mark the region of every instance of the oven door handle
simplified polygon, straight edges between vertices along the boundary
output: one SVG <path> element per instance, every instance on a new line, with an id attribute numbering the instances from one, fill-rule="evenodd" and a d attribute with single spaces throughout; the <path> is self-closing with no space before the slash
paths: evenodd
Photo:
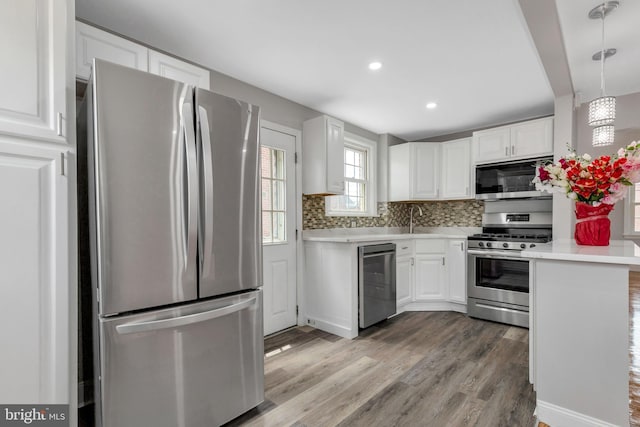
<path id="1" fill-rule="evenodd" d="M 478 250 L 468 249 L 467 253 L 470 255 L 473 255 L 485 258 L 503 259 L 524 260 L 520 255 L 516 255 L 513 253 L 505 251 L 496 251 Z"/>

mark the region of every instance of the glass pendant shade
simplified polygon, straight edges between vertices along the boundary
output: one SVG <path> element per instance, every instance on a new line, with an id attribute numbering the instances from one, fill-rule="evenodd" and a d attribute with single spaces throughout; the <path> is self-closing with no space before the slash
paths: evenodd
<path id="1" fill-rule="evenodd" d="M 592 145 L 595 147 L 612 145 L 614 142 L 615 133 L 615 129 L 613 125 L 605 125 L 593 128 L 593 134 Z"/>
<path id="2" fill-rule="evenodd" d="M 616 113 L 616 98 L 612 96 L 604 96 L 593 100 L 589 103 L 588 120 L 588 124 L 593 127 L 596 126 L 610 125 L 614 122 Z"/>

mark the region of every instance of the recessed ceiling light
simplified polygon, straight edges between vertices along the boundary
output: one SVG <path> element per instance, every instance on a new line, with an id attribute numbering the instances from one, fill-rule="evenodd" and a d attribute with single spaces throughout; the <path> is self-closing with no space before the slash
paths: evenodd
<path id="1" fill-rule="evenodd" d="M 370 70 L 379 70 L 382 66 L 382 64 L 383 63 L 375 61 L 377 62 L 371 62 L 368 67 L 369 67 Z"/>
<path id="2" fill-rule="evenodd" d="M 426 108 L 429 109 L 435 109 L 437 107 L 437 103 L 433 102 L 430 102 L 426 104 Z"/>

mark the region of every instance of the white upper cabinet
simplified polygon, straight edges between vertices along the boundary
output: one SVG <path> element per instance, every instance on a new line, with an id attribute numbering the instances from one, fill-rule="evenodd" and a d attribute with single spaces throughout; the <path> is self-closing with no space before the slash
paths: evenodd
<path id="1" fill-rule="evenodd" d="M 210 88 L 210 74 L 208 70 L 196 66 L 153 50 L 149 50 L 149 72 L 155 74 L 192 85 L 207 90 Z"/>
<path id="2" fill-rule="evenodd" d="M 3 56 L 3 62 L 0 71 L 0 133 L 32 138 L 58 143 L 67 143 L 68 127 L 75 127 L 75 117 L 68 117 L 66 98 L 67 42 L 67 3 L 56 0 L 4 0 L 0 5 L 0 50 Z"/>
<path id="3" fill-rule="evenodd" d="M 440 198 L 445 199 L 468 199 L 473 197 L 473 185 L 475 178 L 472 166 L 471 153 L 471 137 L 462 139 L 445 142 L 441 144 L 442 159 L 441 166 L 442 170 L 441 175 L 441 189 Z"/>
<path id="4" fill-rule="evenodd" d="M 516 158 L 527 157 L 533 157 L 541 155 L 553 154 L 553 118 L 546 118 L 538 120 L 515 125 L 511 126 L 510 132 L 512 145 L 512 157 Z"/>
<path id="5" fill-rule="evenodd" d="M 205 89 L 210 89 L 210 72 L 205 69 L 153 50 L 115 35 L 80 22 L 76 22 L 76 77 L 87 80 L 90 76 L 93 57 L 176 80 Z"/>
<path id="6" fill-rule="evenodd" d="M 148 71 L 148 49 L 145 47 L 104 31 L 80 22 L 76 22 L 76 73 L 77 77 L 88 80 L 90 76 L 92 63 L 93 58 L 97 58 L 144 71 Z"/>
<path id="7" fill-rule="evenodd" d="M 303 164 L 302 168 L 303 178 L 303 194 L 309 194 L 339 195 L 344 193 L 344 123 L 328 116 L 320 116 L 303 122 Z"/>
<path id="8" fill-rule="evenodd" d="M 500 161 L 523 159 L 553 154 L 553 117 L 549 117 L 516 124 L 475 132 L 473 133 L 474 159 L 476 164 L 489 163 Z"/>
<path id="9" fill-rule="evenodd" d="M 410 142 L 389 147 L 389 201 L 469 199 L 473 197 L 473 165 L 471 159 L 471 143 L 470 138 L 456 140 L 442 143 L 436 142 Z"/>
<path id="10" fill-rule="evenodd" d="M 389 148 L 389 201 L 425 200 L 437 199 L 439 190 L 440 152 L 440 144 L 434 143 L 412 142 L 404 144 L 396 145 Z"/>

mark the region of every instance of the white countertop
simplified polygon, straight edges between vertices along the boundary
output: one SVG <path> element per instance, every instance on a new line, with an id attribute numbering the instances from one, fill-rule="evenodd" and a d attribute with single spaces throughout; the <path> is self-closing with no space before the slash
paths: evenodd
<path id="1" fill-rule="evenodd" d="M 305 230 L 303 233 L 303 240 L 307 241 L 345 243 L 350 243 L 397 240 L 412 239 L 440 239 L 465 238 L 472 234 L 480 232 L 481 228 L 471 227 L 417 227 L 412 234 L 408 233 L 408 229 L 399 227 L 391 228 L 375 228 L 340 229 Z"/>
<path id="2" fill-rule="evenodd" d="M 630 241 L 612 240 L 609 246 L 589 246 L 577 245 L 573 239 L 558 239 L 550 243 L 537 246 L 533 248 L 525 250 L 521 252 L 522 257 L 534 259 L 557 260 L 585 262 L 600 263 L 617 264 L 640 265 L 640 248 L 634 243 Z"/>

